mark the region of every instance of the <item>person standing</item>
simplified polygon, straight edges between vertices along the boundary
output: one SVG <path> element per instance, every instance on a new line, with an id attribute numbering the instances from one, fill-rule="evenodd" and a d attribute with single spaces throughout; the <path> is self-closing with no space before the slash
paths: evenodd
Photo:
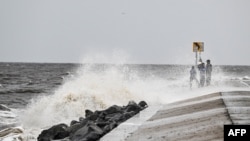
<path id="1" fill-rule="evenodd" d="M 206 69 L 206 85 L 209 86 L 211 82 L 212 66 L 212 65 L 209 59 L 207 60 Z"/>
<path id="2" fill-rule="evenodd" d="M 202 66 L 202 62 L 203 63 L 201 58 L 200 57 L 198 64 L 197 68 L 198 66 L 198 70 L 200 70 Z"/>
<path id="3" fill-rule="evenodd" d="M 205 64 L 203 63 L 201 63 L 199 67 L 200 75 L 200 87 L 203 87 L 205 83 L 205 79 L 206 73 Z"/>
<path id="4" fill-rule="evenodd" d="M 197 73 L 194 66 L 193 65 L 190 71 L 190 88 L 192 88 L 192 82 L 194 79 L 199 87 L 199 82 L 196 76 L 197 74 Z"/>

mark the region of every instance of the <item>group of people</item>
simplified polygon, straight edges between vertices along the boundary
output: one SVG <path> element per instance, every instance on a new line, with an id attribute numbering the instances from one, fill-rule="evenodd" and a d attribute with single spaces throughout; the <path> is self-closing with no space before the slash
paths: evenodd
<path id="1" fill-rule="evenodd" d="M 192 88 L 192 82 L 195 80 L 199 87 L 204 87 L 206 82 L 206 86 L 209 86 L 211 81 L 212 68 L 212 64 L 211 64 L 210 60 L 207 60 L 206 62 L 206 66 L 205 63 L 204 64 L 200 58 L 200 62 L 198 66 L 198 69 L 200 73 L 200 80 L 199 82 L 196 76 L 197 74 L 195 67 L 193 65 L 190 71 L 190 88 Z"/>

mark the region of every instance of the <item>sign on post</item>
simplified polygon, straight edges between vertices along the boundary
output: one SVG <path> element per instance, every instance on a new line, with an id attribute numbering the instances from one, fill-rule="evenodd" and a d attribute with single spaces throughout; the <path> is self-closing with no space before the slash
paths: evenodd
<path id="1" fill-rule="evenodd" d="M 193 42 L 193 52 L 203 52 L 204 50 L 204 42 Z"/>

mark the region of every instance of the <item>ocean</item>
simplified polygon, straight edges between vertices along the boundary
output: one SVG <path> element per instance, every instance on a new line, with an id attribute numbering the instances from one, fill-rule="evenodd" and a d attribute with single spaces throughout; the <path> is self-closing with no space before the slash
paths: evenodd
<path id="1" fill-rule="evenodd" d="M 243 66 L 213 65 L 212 80 L 211 85 L 200 88 L 194 83 L 192 88 L 190 88 L 189 81 L 191 65 L 174 65 L 152 64 L 94 64 L 38 63 L 0 63 L 0 130 L 10 127 L 21 127 L 24 131 L 23 136 L 24 140 L 36 140 L 37 135 L 44 129 L 59 123 L 65 123 L 69 124 L 71 120 L 76 120 L 80 117 L 84 117 L 84 113 L 85 109 L 96 110 L 104 109 L 113 105 L 125 105 L 131 100 L 138 102 L 142 100 L 146 101 L 150 105 L 161 105 L 187 98 L 219 91 L 236 90 L 250 90 L 250 66 Z M 0 140 L 5 140 L 1 135 Z"/>

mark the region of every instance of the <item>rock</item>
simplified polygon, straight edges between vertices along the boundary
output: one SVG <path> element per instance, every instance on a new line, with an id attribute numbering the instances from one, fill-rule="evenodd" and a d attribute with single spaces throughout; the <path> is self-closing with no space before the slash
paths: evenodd
<path id="1" fill-rule="evenodd" d="M 112 122 L 110 123 L 103 128 L 103 130 L 105 134 L 109 132 L 113 129 L 119 125 L 115 122 Z"/>
<path id="2" fill-rule="evenodd" d="M 60 124 L 53 126 L 50 128 L 46 130 L 43 130 L 39 136 L 38 137 L 38 141 L 49 141 L 58 139 L 62 139 L 69 136 L 69 132 L 67 130 L 68 126 L 65 124 Z"/>
<path id="3" fill-rule="evenodd" d="M 91 116 L 92 114 L 93 116 L 93 112 L 92 111 L 87 109 L 86 111 L 85 109 L 85 117 L 87 118 Z"/>
<path id="4" fill-rule="evenodd" d="M 120 121 L 125 121 L 126 120 L 123 115 L 124 114 L 118 113 L 114 114 L 111 114 L 106 116 L 106 119 L 109 121 L 119 122 Z"/>
<path id="5" fill-rule="evenodd" d="M 106 115 L 107 114 L 111 114 L 118 113 L 122 113 L 123 111 L 122 112 L 122 107 L 116 106 L 118 105 L 114 105 L 110 107 L 104 111 Z"/>
<path id="6" fill-rule="evenodd" d="M 87 117 L 85 118 L 88 120 L 94 121 L 98 119 L 100 112 L 96 111 L 95 112 Z"/>
<path id="7" fill-rule="evenodd" d="M 70 136 L 70 140 L 75 141 L 94 141 L 99 139 L 103 134 L 104 133 L 103 130 L 93 123 L 90 122 L 78 130 L 73 134 Z"/>
<path id="8" fill-rule="evenodd" d="M 144 101 L 140 101 L 138 105 L 143 109 L 144 109 L 148 107 L 148 104 Z"/>
<path id="9" fill-rule="evenodd" d="M 134 111 L 135 113 L 139 113 L 142 109 L 141 107 L 134 102 L 129 102 L 129 103 L 126 107 L 125 112 L 129 112 Z"/>
<path id="10" fill-rule="evenodd" d="M 80 122 L 77 121 L 75 120 L 72 120 L 70 124 L 70 126 L 72 126 Z"/>
<path id="11" fill-rule="evenodd" d="M 105 129 L 103 128 L 111 123 L 108 121 L 103 121 L 101 122 L 96 122 L 96 125 L 102 129 Z"/>
<path id="12" fill-rule="evenodd" d="M 85 120 L 85 118 L 81 117 L 79 118 L 79 122 L 81 122 Z"/>
<path id="13" fill-rule="evenodd" d="M 100 139 L 101 137 L 115 128 L 121 123 L 132 117 L 138 113 L 142 110 L 148 107 L 147 103 L 144 101 L 142 101 L 138 104 L 133 101 L 130 101 L 127 106 L 119 106 L 115 105 L 111 106 L 105 110 L 99 111 L 97 111 L 85 110 L 85 118 L 81 117 L 80 116 L 79 121 L 74 120 L 70 122 L 70 127 L 69 127 L 65 124 L 59 124 L 54 126 L 47 130 L 42 131 L 38 138 L 38 141 L 47 141 L 59 139 L 59 140 L 80 141 L 95 141 Z"/>
<path id="14" fill-rule="evenodd" d="M 137 114 L 133 111 L 129 111 L 131 112 L 125 112 L 124 115 L 125 119 L 128 119 Z"/>
<path id="15" fill-rule="evenodd" d="M 77 123 L 69 127 L 67 130 L 70 134 L 70 135 L 75 133 L 76 131 L 85 126 L 86 126 L 89 121 L 88 120 L 84 120 L 82 121 Z"/>

